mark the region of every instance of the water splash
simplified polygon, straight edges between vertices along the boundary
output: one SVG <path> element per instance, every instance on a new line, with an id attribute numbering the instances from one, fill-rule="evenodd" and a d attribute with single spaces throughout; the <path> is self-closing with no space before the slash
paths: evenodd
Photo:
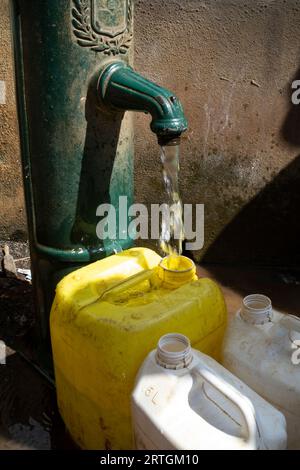
<path id="1" fill-rule="evenodd" d="M 182 254 L 182 245 L 184 238 L 184 233 L 183 216 L 182 203 L 179 191 L 179 145 L 172 146 L 165 146 L 161 147 L 161 159 L 163 167 L 163 177 L 167 201 L 166 202 L 170 209 L 170 217 L 163 216 L 161 228 L 160 242 L 160 246 L 162 250 L 166 255 L 177 256 Z"/>

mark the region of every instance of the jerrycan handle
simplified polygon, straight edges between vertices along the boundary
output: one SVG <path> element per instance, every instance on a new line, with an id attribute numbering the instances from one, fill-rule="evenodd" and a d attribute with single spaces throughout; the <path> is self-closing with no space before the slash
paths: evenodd
<path id="1" fill-rule="evenodd" d="M 149 280 L 152 276 L 154 271 L 153 269 L 149 270 L 148 268 L 148 270 L 144 270 L 133 275 L 126 279 L 119 282 L 108 288 L 102 293 L 100 299 L 104 301 L 106 297 L 111 294 L 113 295 L 117 295 L 134 286 L 144 281 Z"/>
<path id="2" fill-rule="evenodd" d="M 204 367 L 200 364 L 192 369 L 192 372 L 194 372 L 202 378 L 209 384 L 216 389 L 222 394 L 238 408 L 243 416 L 247 430 L 247 437 L 246 442 L 250 448 L 258 449 L 258 444 L 257 439 L 259 434 L 257 421 L 255 415 L 255 410 L 250 400 L 242 395 L 236 388 L 221 378 L 216 376 L 212 371 Z"/>
<path id="3" fill-rule="evenodd" d="M 293 315 L 289 314 L 290 315 L 285 315 L 283 319 L 280 321 L 281 325 L 285 327 L 289 332 L 289 337 L 292 342 L 296 340 L 300 340 L 300 318 L 297 317 Z"/>

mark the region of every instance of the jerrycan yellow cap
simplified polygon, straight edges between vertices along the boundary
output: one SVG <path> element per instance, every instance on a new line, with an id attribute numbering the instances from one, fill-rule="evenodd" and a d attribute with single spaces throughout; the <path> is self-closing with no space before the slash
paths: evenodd
<path id="1" fill-rule="evenodd" d="M 158 276 L 163 283 L 168 287 L 175 288 L 197 279 L 196 270 L 196 266 L 192 260 L 184 256 L 178 256 L 170 255 L 162 259 L 158 267 Z"/>

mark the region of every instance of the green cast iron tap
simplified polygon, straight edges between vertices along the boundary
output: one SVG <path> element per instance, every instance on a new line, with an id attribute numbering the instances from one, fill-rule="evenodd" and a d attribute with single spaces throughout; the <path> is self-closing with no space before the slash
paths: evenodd
<path id="1" fill-rule="evenodd" d="M 141 76 L 125 63 L 120 61 L 114 61 L 103 67 L 100 75 L 98 86 L 99 94 L 101 101 L 104 105 L 112 110 L 135 111 L 149 112 L 152 116 L 151 129 L 157 136 L 159 145 L 171 145 L 178 142 L 180 136 L 187 128 L 187 122 L 183 112 L 182 106 L 177 97 L 165 88 L 163 88 Z"/>

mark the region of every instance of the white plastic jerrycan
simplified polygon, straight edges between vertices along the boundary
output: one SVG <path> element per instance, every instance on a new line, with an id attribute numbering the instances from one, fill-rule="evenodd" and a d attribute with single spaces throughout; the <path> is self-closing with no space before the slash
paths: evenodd
<path id="1" fill-rule="evenodd" d="M 281 411 L 286 416 L 288 439 L 288 449 L 300 449 L 300 319 L 294 316 L 280 313 L 274 310 L 270 299 L 264 295 L 255 294 L 245 297 L 241 308 L 229 323 L 223 346 L 223 356 L 222 361 L 223 365 Z"/>
<path id="2" fill-rule="evenodd" d="M 132 411 L 135 441 L 137 449 L 166 450 L 189 450 L 230 449 L 235 450 L 286 449 L 286 423 L 282 414 L 214 360 L 201 352 L 191 349 L 189 339 L 181 334 L 167 334 L 160 339 L 157 349 L 150 353 L 140 369 L 132 396 Z"/>

